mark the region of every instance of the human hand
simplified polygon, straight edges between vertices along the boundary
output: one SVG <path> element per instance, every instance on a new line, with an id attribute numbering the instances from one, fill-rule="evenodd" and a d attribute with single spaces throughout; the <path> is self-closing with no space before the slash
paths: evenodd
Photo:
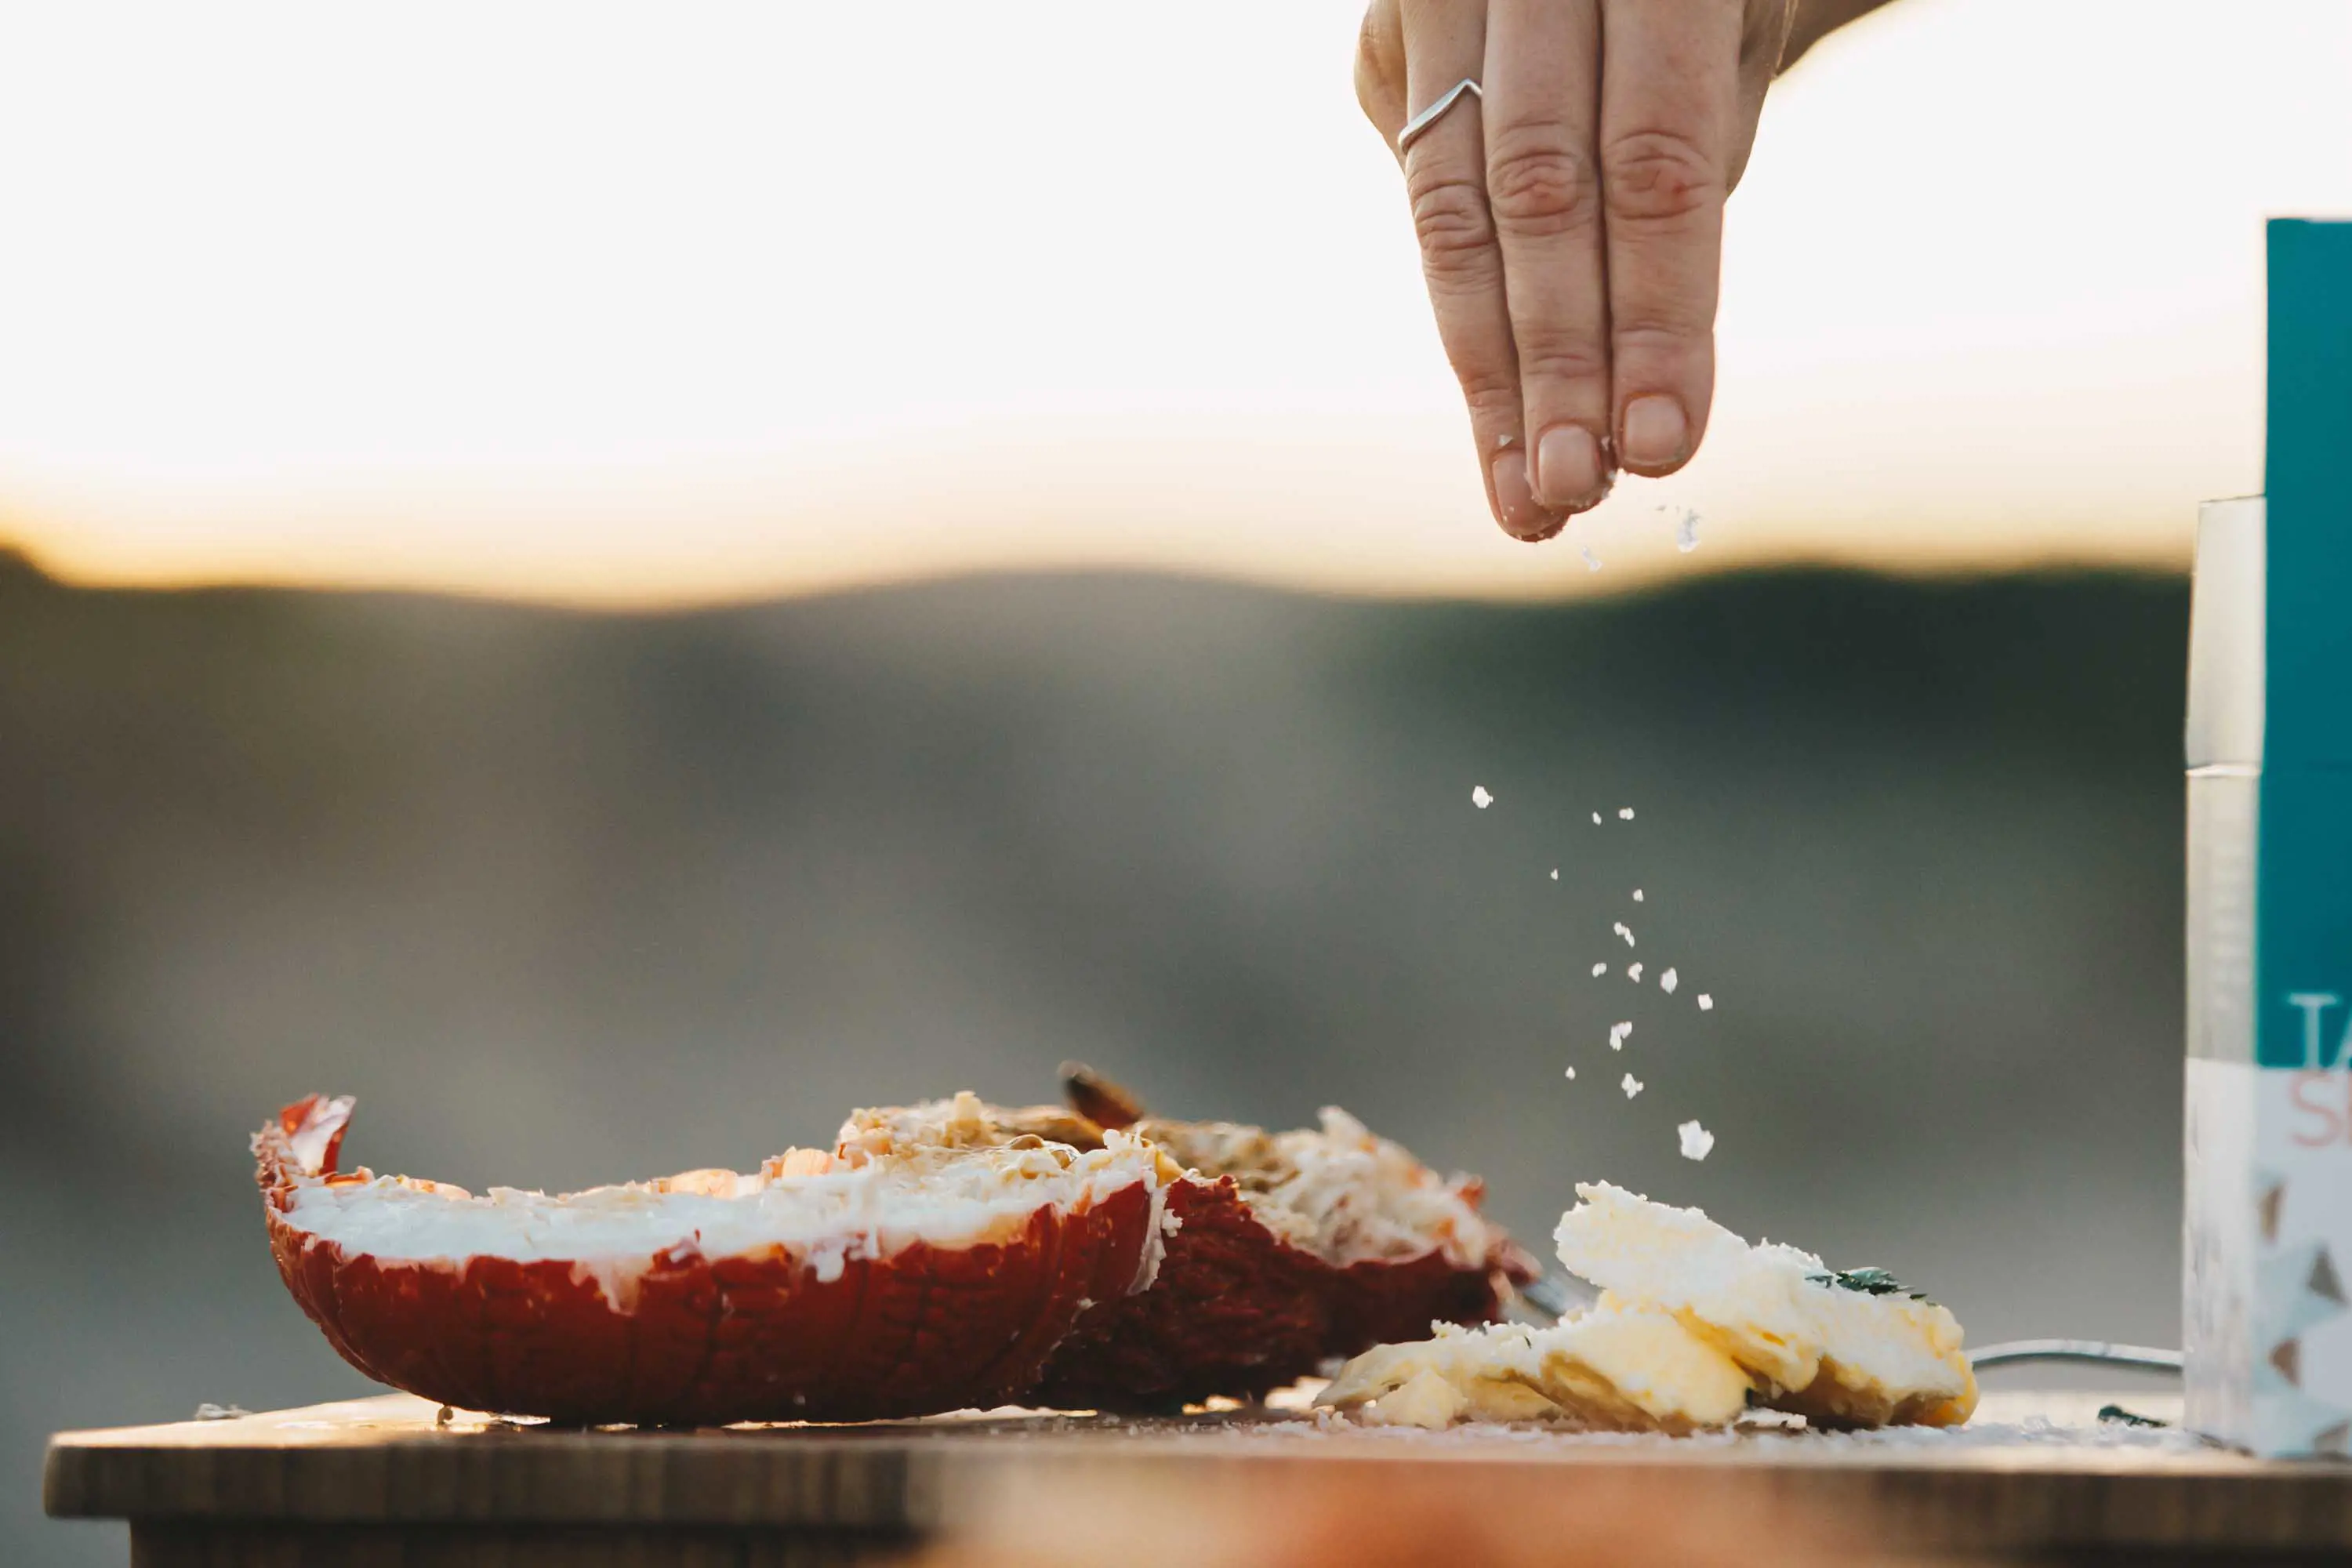
<path id="1" fill-rule="evenodd" d="M 1619 468 L 1651 477 L 1679 469 L 1697 448 L 1710 410 L 1723 204 L 1747 163 L 1763 99 L 1796 16 L 1797 0 L 1370 0 L 1355 68 L 1359 102 L 1392 147 L 1408 120 L 1469 79 L 1479 82 L 1399 153 L 1441 339 L 1465 395 L 1493 512 L 1507 532 L 1529 542 L 1549 538 L 1606 495 Z"/>

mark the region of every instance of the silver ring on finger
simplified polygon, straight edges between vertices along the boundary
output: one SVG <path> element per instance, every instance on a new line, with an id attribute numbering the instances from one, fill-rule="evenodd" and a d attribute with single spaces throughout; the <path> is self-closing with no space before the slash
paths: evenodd
<path id="1" fill-rule="evenodd" d="M 1395 138 L 1395 149 L 1400 157 L 1405 153 L 1412 142 L 1436 123 L 1465 97 L 1483 99 L 1483 90 L 1477 79 L 1465 78 L 1443 94 L 1406 122 Z"/>

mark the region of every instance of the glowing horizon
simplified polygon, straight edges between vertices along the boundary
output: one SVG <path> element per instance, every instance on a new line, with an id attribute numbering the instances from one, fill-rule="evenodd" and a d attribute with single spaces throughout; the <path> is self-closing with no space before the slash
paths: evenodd
<path id="1" fill-rule="evenodd" d="M 652 605 L 794 593 L 995 568 L 1150 567 L 1350 593 L 1544 597 L 1640 584 L 1674 571 L 1820 560 L 1917 572 L 2075 563 L 2182 569 L 2197 500 L 2261 488 L 2263 216 L 2352 209 L 2352 14 L 2327 0 L 2284 0 L 2200 30 L 2186 0 L 1906 0 L 1831 41 L 1776 91 L 1729 226 L 1719 398 L 1707 448 L 1685 476 L 1626 486 L 1563 544 L 1519 546 L 1492 529 L 1426 309 L 1392 167 L 1348 99 L 1354 3 L 1215 6 L 1181 37 L 1129 15 L 1065 0 L 1003 17 L 946 5 L 790 17 L 749 6 L 640 25 L 624 9 L 419 7 L 386 23 L 268 4 L 214 11 L 71 6 L 30 15 L 0 60 L 0 197 L 31 242 L 0 254 L 0 535 L 69 581 L 266 582 L 455 589 L 583 603 Z M 921 110 L 877 111 L 868 78 L 831 64 L 891 52 L 890 92 Z M 1703 514 L 1700 552 L 1676 556 L 1660 503 Z"/>

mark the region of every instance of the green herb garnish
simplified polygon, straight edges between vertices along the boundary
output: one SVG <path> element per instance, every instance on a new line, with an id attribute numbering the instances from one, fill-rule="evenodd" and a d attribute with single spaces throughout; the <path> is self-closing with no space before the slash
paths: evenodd
<path id="1" fill-rule="evenodd" d="M 1805 1276 L 1810 1283 L 1874 1295 L 1905 1295 L 1914 1300 L 1927 1300 L 1923 1293 L 1909 1289 L 1887 1270 L 1876 1268 L 1864 1268 L 1856 1269 L 1811 1274 Z"/>

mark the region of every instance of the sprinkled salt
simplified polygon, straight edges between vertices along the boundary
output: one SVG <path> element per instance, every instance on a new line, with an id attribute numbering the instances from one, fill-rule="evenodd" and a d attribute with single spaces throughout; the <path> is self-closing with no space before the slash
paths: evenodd
<path id="1" fill-rule="evenodd" d="M 1620 808 L 1617 815 L 1622 820 L 1630 820 L 1634 818 L 1635 815 L 1634 807 L 1626 806 Z"/>
<path id="2" fill-rule="evenodd" d="M 1474 786 L 1472 793 L 1472 798 L 1475 805 L 1481 809 L 1485 809 L 1492 804 L 1494 797 L 1483 785 Z"/>
<path id="3" fill-rule="evenodd" d="M 1711 994 L 1700 994 L 1697 998 L 1697 1005 L 1702 1011 L 1711 1011 L 1715 1005 Z"/>
<path id="4" fill-rule="evenodd" d="M 1601 814 L 1596 811 L 1591 814 L 1591 820 L 1596 825 L 1601 825 L 1602 820 Z"/>
<path id="5" fill-rule="evenodd" d="M 1695 510 L 1684 509 L 1676 526 L 1676 545 L 1679 552 L 1688 552 L 1696 549 L 1699 543 L 1698 533 L 1699 515 Z"/>
<path id="6" fill-rule="evenodd" d="M 1643 1085 L 1628 1071 L 1621 1080 L 1621 1086 L 1627 1099 L 1631 1100 L 1642 1091 Z"/>
<path id="7" fill-rule="evenodd" d="M 1610 1046 L 1612 1050 L 1622 1051 L 1623 1042 L 1629 1037 L 1633 1026 L 1631 1021 L 1623 1021 L 1612 1026 L 1610 1032 Z"/>
<path id="8" fill-rule="evenodd" d="M 1695 1119 L 1677 1125 L 1682 1157 L 1694 1161 L 1704 1161 L 1711 1151 L 1715 1142 L 1714 1135 Z"/>
<path id="9" fill-rule="evenodd" d="M 1612 931 L 1625 941 L 1629 948 L 1636 945 L 1633 934 L 1623 921 L 1612 922 Z"/>
<path id="10" fill-rule="evenodd" d="M 1602 563 L 1592 552 L 1590 547 L 1580 545 L 1580 550 L 1583 560 L 1589 571 L 1597 572 L 1601 569 Z"/>
<path id="11" fill-rule="evenodd" d="M 1668 967 L 1660 977 L 1659 983 L 1662 990 L 1671 995 L 1678 987 L 1678 973 L 1674 967 Z"/>
<path id="12" fill-rule="evenodd" d="M 1637 984 L 1641 981 L 1643 964 L 1638 961 L 1630 964 L 1628 968 L 1628 975 L 1631 980 Z"/>
<path id="13" fill-rule="evenodd" d="M 1644 894 L 1643 889 L 1637 888 L 1632 891 L 1632 898 L 1633 901 L 1640 902 L 1644 901 Z"/>
<path id="14" fill-rule="evenodd" d="M 1565 1076 L 1567 1079 L 1573 1080 L 1576 1077 L 1576 1070 L 1573 1066 L 1570 1066 L 1565 1070 Z"/>
<path id="15" fill-rule="evenodd" d="M 1608 967 L 1606 962 L 1595 963 L 1592 967 L 1591 973 L 1593 977 L 1601 977 L 1606 973 Z"/>
<path id="16" fill-rule="evenodd" d="M 1559 876 L 1559 869 L 1556 868 L 1551 869 L 1549 876 L 1550 879 L 1558 880 Z"/>

